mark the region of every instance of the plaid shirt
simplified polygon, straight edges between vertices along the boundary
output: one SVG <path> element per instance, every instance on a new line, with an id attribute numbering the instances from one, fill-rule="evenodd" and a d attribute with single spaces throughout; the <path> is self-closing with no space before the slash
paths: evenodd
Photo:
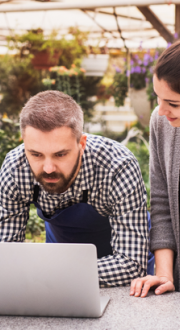
<path id="1" fill-rule="evenodd" d="M 132 279 L 137 277 L 146 275 L 149 242 L 146 205 L 146 193 L 138 162 L 130 151 L 119 143 L 106 138 L 87 134 L 87 144 L 82 159 L 82 164 L 79 172 L 73 184 L 68 190 L 61 194 L 53 195 L 49 194 L 40 187 L 38 202 L 43 212 L 50 216 L 58 209 L 62 209 L 81 202 L 83 197 L 83 190 L 88 190 L 88 204 L 92 205 L 101 216 L 108 216 L 111 228 L 111 243 L 113 254 L 98 259 L 98 267 L 100 287 L 111 286 L 129 285 Z M 24 241 L 25 237 L 26 225 L 29 218 L 29 206 L 33 201 L 34 185 L 37 183 L 32 173 L 27 159 L 25 155 L 24 144 L 23 144 L 8 153 L 1 169 L 0 176 L 0 241 Z"/>

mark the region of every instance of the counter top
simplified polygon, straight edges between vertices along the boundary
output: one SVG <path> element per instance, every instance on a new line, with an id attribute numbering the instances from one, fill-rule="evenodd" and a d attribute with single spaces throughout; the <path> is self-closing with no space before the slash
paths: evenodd
<path id="1" fill-rule="evenodd" d="M 109 295 L 111 299 L 102 317 L 98 319 L 82 318 L 34 317 L 26 317 L 0 316 L 0 330 L 4 329 L 7 330 L 62 330 L 114 330 L 118 329 L 127 330 L 180 330 L 180 293 L 178 292 L 167 293 L 157 296 L 151 291 L 146 298 L 137 298 L 129 296 L 129 287 L 119 287 L 121 288 L 100 289 L 100 295 Z"/>

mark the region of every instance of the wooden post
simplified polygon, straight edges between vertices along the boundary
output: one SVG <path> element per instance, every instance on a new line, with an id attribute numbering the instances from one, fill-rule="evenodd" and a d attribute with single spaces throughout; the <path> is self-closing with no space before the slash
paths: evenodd
<path id="1" fill-rule="evenodd" d="M 175 31 L 178 35 L 178 39 L 180 39 L 180 4 L 176 5 L 175 6 Z"/>
<path id="2" fill-rule="evenodd" d="M 159 18 L 149 7 L 145 6 L 137 6 L 137 7 L 141 13 L 145 16 L 146 20 L 150 22 L 152 24 L 153 28 L 157 30 L 162 37 L 168 42 L 173 43 L 174 41 L 174 37 Z"/>

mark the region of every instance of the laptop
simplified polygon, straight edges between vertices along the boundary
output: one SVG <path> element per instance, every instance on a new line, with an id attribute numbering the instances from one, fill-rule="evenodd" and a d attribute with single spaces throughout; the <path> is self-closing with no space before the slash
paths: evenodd
<path id="1" fill-rule="evenodd" d="M 67 317 L 101 317 L 109 301 L 109 296 L 100 297 L 99 289 L 97 265 L 97 255 L 96 248 L 93 244 L 39 243 L 0 243 L 0 315 L 52 316 Z"/>

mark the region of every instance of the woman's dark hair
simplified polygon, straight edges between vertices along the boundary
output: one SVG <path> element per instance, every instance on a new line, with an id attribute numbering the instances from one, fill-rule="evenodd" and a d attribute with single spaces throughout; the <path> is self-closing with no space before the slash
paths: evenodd
<path id="1" fill-rule="evenodd" d="M 155 73 L 157 77 L 160 81 L 162 79 L 166 81 L 171 89 L 175 92 L 179 93 L 180 95 L 180 41 L 177 41 L 177 42 L 173 44 L 162 53 L 158 60 L 156 65 L 154 69 L 154 75 Z"/>

